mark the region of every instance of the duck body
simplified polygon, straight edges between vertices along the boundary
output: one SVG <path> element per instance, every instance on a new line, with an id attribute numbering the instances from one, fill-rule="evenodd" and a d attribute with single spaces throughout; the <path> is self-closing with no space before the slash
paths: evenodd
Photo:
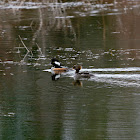
<path id="1" fill-rule="evenodd" d="M 61 66 L 61 64 L 58 59 L 54 58 L 51 60 L 51 63 L 53 66 L 51 69 L 53 72 L 57 74 L 58 72 L 58 74 L 64 72 L 68 71 L 68 68 L 67 67 Z"/>
<path id="2" fill-rule="evenodd" d="M 83 78 L 87 78 L 88 80 L 92 75 L 93 77 L 93 75 L 87 72 L 79 72 L 82 67 L 79 65 L 77 66 L 75 66 L 72 68 L 76 70 L 74 78 L 76 80 Z"/>
<path id="3" fill-rule="evenodd" d="M 89 72 L 78 72 L 80 73 L 75 73 L 74 78 L 75 80 L 84 79 L 88 79 L 92 76 L 94 75 L 87 73 Z"/>

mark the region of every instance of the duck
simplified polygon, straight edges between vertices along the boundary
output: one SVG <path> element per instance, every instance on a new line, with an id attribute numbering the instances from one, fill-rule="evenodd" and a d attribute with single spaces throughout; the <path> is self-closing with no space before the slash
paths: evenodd
<path id="1" fill-rule="evenodd" d="M 54 58 L 52 58 L 51 61 L 51 63 L 53 67 L 50 69 L 56 74 L 57 74 L 68 71 L 68 68 L 63 66 L 61 66 L 61 64 L 58 59 Z"/>
<path id="2" fill-rule="evenodd" d="M 89 79 L 92 75 L 93 77 L 93 75 L 87 72 L 79 72 L 81 68 L 82 70 L 82 66 L 80 65 L 76 65 L 74 66 L 73 67 L 74 71 L 75 69 L 75 74 L 74 79 L 77 80 L 81 79 L 82 78 L 86 78 Z"/>

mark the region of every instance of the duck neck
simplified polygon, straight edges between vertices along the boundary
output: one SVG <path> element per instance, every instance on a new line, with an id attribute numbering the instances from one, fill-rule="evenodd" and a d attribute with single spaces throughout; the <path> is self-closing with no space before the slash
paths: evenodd
<path id="1" fill-rule="evenodd" d="M 76 73 L 79 73 L 79 69 L 76 69 Z"/>

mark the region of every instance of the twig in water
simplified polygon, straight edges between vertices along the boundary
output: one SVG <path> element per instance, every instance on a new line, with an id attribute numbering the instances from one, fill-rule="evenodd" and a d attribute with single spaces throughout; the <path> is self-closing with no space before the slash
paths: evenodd
<path id="1" fill-rule="evenodd" d="M 37 43 L 36 44 L 41 54 L 42 57 L 43 55 L 43 54 L 41 50 L 41 49 Z"/>
<path id="2" fill-rule="evenodd" d="M 31 30 L 33 30 L 32 26 L 34 21 L 32 19 L 32 22 L 30 24 Z"/>
<path id="3" fill-rule="evenodd" d="M 19 34 L 19 37 L 23 45 L 28 52 L 31 52 L 29 50 L 24 43 L 21 38 Z"/>
<path id="4" fill-rule="evenodd" d="M 23 63 L 25 59 L 29 53 L 30 52 L 27 52 L 24 57 L 20 62 Z"/>

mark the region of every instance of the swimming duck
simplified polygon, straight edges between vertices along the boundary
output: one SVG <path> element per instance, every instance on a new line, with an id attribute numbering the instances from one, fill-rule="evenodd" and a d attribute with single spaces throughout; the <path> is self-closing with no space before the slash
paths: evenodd
<path id="1" fill-rule="evenodd" d="M 74 67 L 72 68 L 76 70 L 74 79 L 77 80 L 81 78 L 90 78 L 92 75 L 93 77 L 93 75 L 87 72 L 79 72 L 82 67 L 83 66 L 77 65 L 76 66 L 72 66 Z"/>
<path id="2" fill-rule="evenodd" d="M 59 74 L 60 73 L 65 72 L 69 69 L 67 67 L 61 66 L 61 64 L 58 59 L 54 58 L 51 60 L 51 64 L 54 66 L 51 68 L 53 70 L 55 74 Z"/>

